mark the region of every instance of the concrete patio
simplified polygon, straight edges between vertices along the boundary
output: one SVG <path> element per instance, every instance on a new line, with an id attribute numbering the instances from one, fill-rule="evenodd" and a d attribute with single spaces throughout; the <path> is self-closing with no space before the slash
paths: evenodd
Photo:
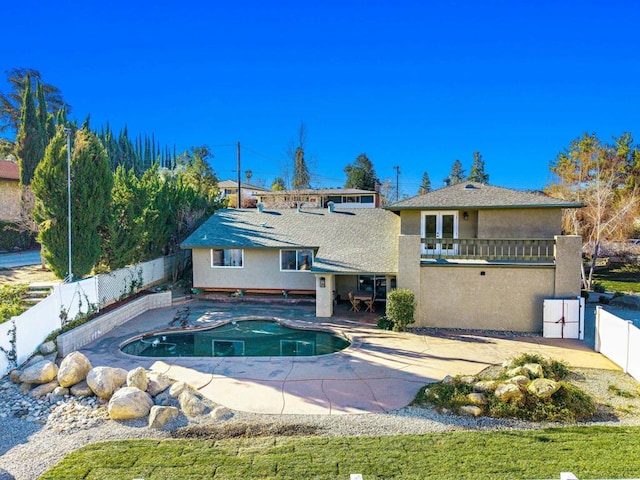
<path id="1" fill-rule="evenodd" d="M 336 330 L 348 337 L 352 343 L 347 349 L 333 354 L 311 357 L 201 357 L 155 358 L 133 357 L 118 350 L 121 343 L 136 335 L 166 328 L 181 305 L 149 311 L 82 349 L 94 366 L 105 365 L 130 369 L 139 366 L 165 373 L 171 377 L 189 383 L 214 402 L 241 411 L 269 414 L 346 414 L 377 413 L 403 408 L 411 402 L 421 387 L 428 383 L 441 380 L 448 374 L 475 374 L 487 367 L 523 353 L 531 353 L 566 361 L 570 366 L 620 370 L 616 365 L 578 340 L 548 339 L 536 336 L 511 337 L 440 331 L 435 335 L 421 335 L 380 330 L 373 324 L 378 315 L 337 311 L 338 316 L 330 319 L 316 319 L 314 306 L 287 305 L 241 302 L 193 301 L 187 304 L 190 308 L 189 323 L 193 325 L 247 316 L 272 317 Z"/>

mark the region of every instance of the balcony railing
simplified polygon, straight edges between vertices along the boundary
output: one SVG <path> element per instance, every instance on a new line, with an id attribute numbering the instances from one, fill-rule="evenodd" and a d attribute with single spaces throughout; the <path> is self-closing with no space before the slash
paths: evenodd
<path id="1" fill-rule="evenodd" d="M 476 260 L 502 262 L 522 262 L 553 263 L 555 239 L 464 239 L 460 238 L 450 239 L 422 238 L 422 259 L 431 260 Z"/>

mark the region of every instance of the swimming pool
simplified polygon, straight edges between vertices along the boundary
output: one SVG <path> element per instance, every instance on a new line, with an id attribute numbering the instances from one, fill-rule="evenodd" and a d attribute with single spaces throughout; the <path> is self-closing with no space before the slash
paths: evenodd
<path id="1" fill-rule="evenodd" d="M 146 357 L 221 357 L 244 356 L 262 357 L 267 356 L 306 356 L 323 355 L 339 351 L 349 346 L 350 342 L 344 337 L 327 331 L 289 327 L 273 319 L 261 319 L 257 320 L 239 320 L 206 329 L 159 332 L 135 338 L 120 346 L 122 352 L 132 355 Z"/>

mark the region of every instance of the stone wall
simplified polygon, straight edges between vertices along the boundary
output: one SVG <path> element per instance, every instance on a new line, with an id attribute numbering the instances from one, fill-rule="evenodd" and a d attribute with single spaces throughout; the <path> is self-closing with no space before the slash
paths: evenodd
<path id="1" fill-rule="evenodd" d="M 0 179 L 0 220 L 9 221 L 16 221 L 20 218 L 21 208 L 21 196 L 19 182 L 14 180 Z"/>

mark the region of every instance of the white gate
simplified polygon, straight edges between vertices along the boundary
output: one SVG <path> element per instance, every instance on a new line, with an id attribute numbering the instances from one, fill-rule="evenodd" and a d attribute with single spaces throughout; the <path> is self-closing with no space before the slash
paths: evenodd
<path id="1" fill-rule="evenodd" d="M 584 313 L 585 307 L 584 298 L 579 297 L 574 299 L 545 299 L 543 309 L 543 336 L 546 338 L 559 338 L 584 339 Z"/>

